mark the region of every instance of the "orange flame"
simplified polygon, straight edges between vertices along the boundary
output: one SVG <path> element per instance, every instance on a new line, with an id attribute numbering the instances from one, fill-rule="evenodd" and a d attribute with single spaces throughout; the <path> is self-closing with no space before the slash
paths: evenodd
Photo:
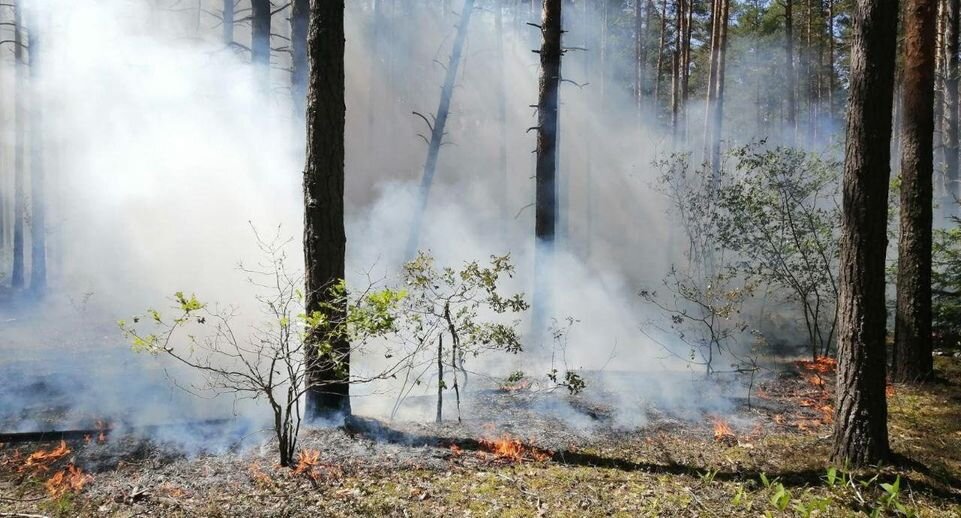
<path id="1" fill-rule="evenodd" d="M 814 360 L 801 360 L 794 362 L 798 367 L 803 370 L 820 374 L 828 374 L 835 371 L 837 364 L 837 360 L 833 358 L 825 356 L 819 356 Z"/>
<path id="2" fill-rule="evenodd" d="M 86 484 L 92 480 L 92 476 L 83 472 L 80 468 L 71 463 L 66 468 L 55 473 L 50 479 L 45 482 L 44 486 L 49 495 L 53 497 L 60 497 L 69 491 L 76 493 L 81 491 Z"/>
<path id="3" fill-rule="evenodd" d="M 46 472 L 52 464 L 72 452 L 67 446 L 65 441 L 61 440 L 59 447 L 49 450 L 38 450 L 29 455 L 24 463 L 18 469 L 19 472 Z"/>
<path id="4" fill-rule="evenodd" d="M 536 461 L 545 461 L 551 458 L 551 452 L 534 447 L 526 445 L 520 441 L 509 436 L 491 440 L 481 439 L 478 442 L 490 453 L 501 459 L 518 462 L 528 459 Z"/>
<path id="5" fill-rule="evenodd" d="M 462 453 L 462 449 L 456 444 L 451 444 L 450 446 L 450 450 L 453 456 L 460 456 Z"/>
<path id="6" fill-rule="evenodd" d="M 716 417 L 712 419 L 714 431 L 714 440 L 720 442 L 728 442 L 737 439 L 732 429 L 728 423 L 722 419 Z"/>
<path id="7" fill-rule="evenodd" d="M 893 397 L 896 393 L 895 387 L 892 384 L 888 383 L 885 390 L 886 397 Z"/>
<path id="8" fill-rule="evenodd" d="M 298 463 L 294 470 L 294 474 L 299 475 L 308 475 L 309 477 L 314 478 L 314 472 L 316 467 L 319 463 L 320 452 L 318 450 L 306 449 L 298 452 Z"/>

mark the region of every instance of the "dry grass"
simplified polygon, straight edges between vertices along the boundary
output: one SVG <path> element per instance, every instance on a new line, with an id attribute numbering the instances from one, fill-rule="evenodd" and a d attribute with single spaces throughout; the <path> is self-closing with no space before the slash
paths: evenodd
<path id="1" fill-rule="evenodd" d="M 940 381 L 924 387 L 894 386 L 890 400 L 890 436 L 897 457 L 891 465 L 850 474 L 858 482 L 828 484 L 827 477 L 830 423 L 820 422 L 800 427 L 791 421 L 817 415 L 817 410 L 803 405 L 799 387 L 767 387 L 786 412 L 751 410 L 755 422 L 749 429 L 732 428 L 733 439 L 715 439 L 715 425 L 707 416 L 703 423 L 670 424 L 608 436 L 591 443 L 536 455 L 499 456 L 486 442 L 467 439 L 428 445 L 385 445 L 338 431 L 312 432 L 304 441 L 319 447 L 309 451 L 310 477 L 277 467 L 266 454 L 229 454 L 188 459 L 146 458 L 97 473 L 82 492 L 49 497 L 43 493 L 43 475 L 27 476 L 6 464 L 0 477 L 0 511 L 69 516 L 494 516 L 755 516 L 764 515 L 857 516 L 883 508 L 881 515 L 896 515 L 896 505 L 882 503 L 885 492 L 879 484 L 901 479 L 896 501 L 919 516 L 961 516 L 961 361 L 939 357 L 937 364 Z M 334 452 L 351 447 L 367 452 L 357 457 L 336 457 Z M 520 442 L 516 448 L 534 448 Z"/>

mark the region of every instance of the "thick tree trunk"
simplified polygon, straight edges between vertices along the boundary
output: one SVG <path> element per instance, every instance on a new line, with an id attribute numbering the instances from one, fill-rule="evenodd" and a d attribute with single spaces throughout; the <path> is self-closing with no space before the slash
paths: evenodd
<path id="1" fill-rule="evenodd" d="M 712 12 L 712 25 L 711 58 L 705 117 L 704 146 L 704 161 L 710 164 L 714 181 L 717 182 L 720 169 L 720 145 L 723 114 L 724 74 L 726 58 L 726 44 L 729 13 L 729 0 L 714 0 Z"/>
<path id="2" fill-rule="evenodd" d="M 796 115 L 797 111 L 796 102 L 796 80 L 794 62 L 793 17 L 793 0 L 785 0 L 785 63 L 786 67 L 785 71 L 787 104 L 786 112 L 787 136 L 789 145 L 795 145 L 797 136 L 797 126 Z"/>
<path id="3" fill-rule="evenodd" d="M 682 0 L 677 0 L 675 4 L 675 23 L 674 46 L 672 58 L 671 123 L 672 142 L 676 147 L 679 137 L 680 122 L 681 90 L 682 45 L 683 23 L 684 18 Z"/>
<path id="4" fill-rule="evenodd" d="M 31 254 L 31 267 L 30 290 L 35 295 L 42 295 L 46 288 L 46 211 L 43 137 L 44 137 L 41 99 L 38 93 L 40 82 L 39 74 L 40 70 L 39 61 L 40 52 L 39 23 L 36 14 L 32 14 L 29 19 L 28 38 L 28 53 L 30 68 L 30 144 L 31 188 L 30 202 Z"/>
<path id="5" fill-rule="evenodd" d="M 235 0 L 224 0 L 222 18 L 223 21 L 222 34 L 223 41 L 225 45 L 230 46 L 234 43 L 235 4 Z"/>
<path id="6" fill-rule="evenodd" d="M 537 112 L 538 120 L 537 131 L 535 185 L 535 246 L 534 333 L 546 332 L 546 318 L 550 313 L 552 274 L 552 260 L 557 222 L 558 121 L 559 109 L 559 88 L 561 76 L 562 38 L 562 0 L 543 0 L 542 9 L 540 63 L 541 68 Z"/>
<path id="7" fill-rule="evenodd" d="M 887 426 L 885 337 L 886 333 L 885 276 L 886 223 L 890 169 L 890 147 L 898 4 L 898 0 L 858 0 L 853 13 L 854 33 L 851 49 L 850 86 L 843 186 L 843 203 L 840 245 L 840 272 L 837 403 L 833 440 L 832 461 L 858 466 L 880 461 L 889 456 Z"/>
<path id="8" fill-rule="evenodd" d="M 307 137 L 306 162 L 304 175 L 305 217 L 304 242 L 306 285 L 306 310 L 309 315 L 319 311 L 331 321 L 343 321 L 346 308 L 343 302 L 331 298 L 329 289 L 344 278 L 346 241 L 344 225 L 345 136 L 345 65 L 344 0 L 311 1 L 308 47 L 310 67 L 306 116 Z M 350 345 L 341 335 L 325 336 L 321 330 L 315 330 L 307 338 L 307 384 L 306 419 L 350 413 L 349 387 Z M 320 344 L 330 344 L 330 352 L 321 352 Z"/>
<path id="9" fill-rule="evenodd" d="M 293 0 L 291 4 L 290 26 L 291 67 L 291 93 L 295 120 L 302 121 L 305 115 L 305 108 L 308 71 L 307 42 L 310 11 L 309 0 Z"/>
<path id="10" fill-rule="evenodd" d="M 452 50 L 446 70 L 445 79 L 442 87 L 439 105 L 432 124 L 429 124 L 431 131 L 431 136 L 428 145 L 428 151 L 414 211 L 414 215 L 406 248 L 406 258 L 412 258 L 416 255 L 425 212 L 437 165 L 439 154 L 446 132 L 446 126 L 460 62 L 462 57 L 464 45 L 474 7 L 474 0 L 465 0 L 462 10 Z"/>
<path id="11" fill-rule="evenodd" d="M 931 333 L 932 309 L 931 291 L 933 202 L 933 162 L 934 96 L 936 44 L 937 0 L 908 0 L 905 16 L 905 67 L 903 84 L 903 100 L 900 229 L 895 336 L 891 377 L 896 381 L 907 382 L 929 379 L 933 373 Z"/>
<path id="12" fill-rule="evenodd" d="M 941 202 L 944 214 L 956 214 L 954 197 L 958 195 L 958 188 L 961 177 L 959 170 L 959 73 L 959 22 L 961 11 L 961 0 L 946 0 L 944 4 L 944 64 L 943 118 L 942 127 L 946 184 Z"/>
<path id="13" fill-rule="evenodd" d="M 251 61 L 254 66 L 256 81 L 262 93 L 266 94 L 269 90 L 270 60 L 271 7 L 270 0 L 251 0 L 251 23 L 252 27 L 251 46 Z"/>
<path id="14" fill-rule="evenodd" d="M 21 1 L 15 1 L 14 6 L 14 40 L 15 94 L 14 105 L 15 133 L 14 154 L 14 200 L 13 261 L 11 275 L 11 287 L 16 288 L 23 288 L 25 281 L 24 228 L 26 207 L 24 177 L 24 164 L 26 120 L 25 107 L 27 93 L 24 67 L 22 17 Z"/>

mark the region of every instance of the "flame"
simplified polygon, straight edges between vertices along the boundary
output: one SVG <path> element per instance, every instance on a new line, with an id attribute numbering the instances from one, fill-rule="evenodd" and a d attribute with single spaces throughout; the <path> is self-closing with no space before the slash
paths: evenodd
<path id="1" fill-rule="evenodd" d="M 453 456 L 460 456 L 462 453 L 462 449 L 456 444 L 451 444 L 450 446 L 450 450 Z"/>
<path id="2" fill-rule="evenodd" d="M 315 478 L 315 469 L 319 463 L 320 453 L 318 450 L 310 449 L 305 449 L 298 452 L 298 463 L 294 470 L 294 474 L 299 475 L 306 475 L 311 478 Z"/>
<path id="3" fill-rule="evenodd" d="M 722 419 L 716 417 L 712 418 L 714 433 L 714 440 L 720 442 L 728 442 L 737 439 L 732 429 L 728 423 Z"/>
<path id="4" fill-rule="evenodd" d="M 536 461 L 545 461 L 550 459 L 552 455 L 551 452 L 531 446 L 527 446 L 522 442 L 509 436 L 504 437 L 491 440 L 481 439 L 477 442 L 482 446 L 490 453 L 501 459 L 518 462 L 528 459 Z"/>
<path id="5" fill-rule="evenodd" d="M 83 472 L 82 469 L 71 463 L 64 469 L 57 472 L 49 479 L 45 482 L 44 486 L 49 495 L 56 498 L 61 496 L 68 492 L 80 492 L 86 484 L 92 480 L 92 476 Z"/>
<path id="6" fill-rule="evenodd" d="M 819 356 L 814 360 L 801 360 L 794 362 L 798 367 L 803 370 L 820 374 L 829 374 L 835 371 L 837 364 L 837 360 L 831 357 L 823 356 Z"/>
<path id="7" fill-rule="evenodd" d="M 100 445 L 106 442 L 106 432 L 109 427 L 109 423 L 102 420 L 97 420 L 95 423 L 95 427 L 99 432 L 97 437 L 97 441 Z"/>
<path id="8" fill-rule="evenodd" d="M 251 463 L 248 467 L 248 473 L 252 480 L 261 486 L 265 486 L 271 484 L 272 480 L 262 469 L 259 463 Z"/>
<path id="9" fill-rule="evenodd" d="M 29 455 L 25 461 L 18 469 L 19 472 L 32 472 L 36 473 L 48 471 L 51 465 L 58 460 L 69 454 L 71 451 L 67 446 L 65 441 L 61 440 L 59 446 L 50 450 L 38 450 Z"/>
<path id="10" fill-rule="evenodd" d="M 896 392 L 894 385 L 890 384 L 890 383 L 886 385 L 885 393 L 887 398 L 893 397 L 896 393 Z"/>

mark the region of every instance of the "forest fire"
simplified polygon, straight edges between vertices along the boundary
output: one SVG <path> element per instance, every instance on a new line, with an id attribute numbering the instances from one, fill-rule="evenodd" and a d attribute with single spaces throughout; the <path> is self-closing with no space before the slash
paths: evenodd
<path id="1" fill-rule="evenodd" d="M 738 441 L 734 431 L 726 421 L 718 417 L 712 418 L 714 438 L 715 441 L 729 446 L 737 445 Z"/>
<path id="2" fill-rule="evenodd" d="M 87 483 L 91 481 L 93 477 L 72 463 L 69 463 L 66 468 L 57 472 L 43 484 L 47 492 L 52 497 L 59 497 L 68 492 L 76 493 L 81 491 Z"/>
<path id="3" fill-rule="evenodd" d="M 59 445 L 55 448 L 47 450 L 39 449 L 28 456 L 22 465 L 18 468 L 18 472 L 25 473 L 32 473 L 36 474 L 48 471 L 51 465 L 67 455 L 71 452 L 65 441 L 61 441 Z"/>
<path id="4" fill-rule="evenodd" d="M 823 356 L 819 356 L 812 360 L 799 360 L 794 363 L 802 370 L 819 374 L 826 374 L 833 373 L 837 366 L 837 360 L 831 357 Z"/>
<path id="5" fill-rule="evenodd" d="M 502 459 L 514 462 L 521 462 L 525 460 L 530 460 L 540 462 L 551 459 L 552 453 L 548 451 L 540 449 L 534 446 L 526 445 L 521 441 L 509 436 L 505 436 L 494 440 L 478 439 L 479 444 L 489 453 L 495 455 L 498 459 Z"/>

